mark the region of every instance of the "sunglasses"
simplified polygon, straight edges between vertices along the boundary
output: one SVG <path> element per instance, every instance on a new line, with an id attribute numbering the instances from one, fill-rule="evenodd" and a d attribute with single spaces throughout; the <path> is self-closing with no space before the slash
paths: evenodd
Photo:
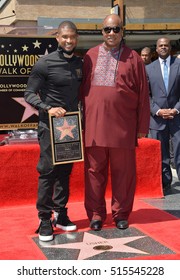
<path id="1" fill-rule="evenodd" d="M 114 33 L 119 33 L 121 29 L 119 26 L 114 26 L 116 27 L 104 27 L 103 29 L 106 34 L 108 34 L 113 30 Z"/>

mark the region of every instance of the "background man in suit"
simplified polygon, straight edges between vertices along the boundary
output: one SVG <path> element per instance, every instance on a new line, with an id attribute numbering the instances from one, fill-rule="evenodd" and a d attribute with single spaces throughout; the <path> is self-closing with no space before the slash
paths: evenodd
<path id="1" fill-rule="evenodd" d="M 180 179 L 180 109 L 180 59 L 170 56 L 171 49 L 170 40 L 167 38 L 161 38 L 157 40 L 156 50 L 158 54 L 158 59 L 146 66 L 147 73 L 149 82 L 150 92 L 150 97 L 151 101 L 150 104 L 151 108 L 150 127 L 150 134 L 152 138 L 156 139 L 161 141 L 162 157 L 162 181 L 164 190 L 168 190 L 171 186 L 172 178 L 172 174 L 170 166 L 170 152 L 169 141 L 171 136 L 174 152 L 174 161 L 178 177 Z"/>

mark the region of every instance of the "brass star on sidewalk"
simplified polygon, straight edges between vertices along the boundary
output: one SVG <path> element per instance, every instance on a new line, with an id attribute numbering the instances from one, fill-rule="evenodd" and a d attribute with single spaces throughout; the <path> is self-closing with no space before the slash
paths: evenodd
<path id="1" fill-rule="evenodd" d="M 79 260 L 87 259 L 94 256 L 106 251 L 113 252 L 120 252 L 133 253 L 144 254 L 148 254 L 148 253 L 131 247 L 127 245 L 126 244 L 141 238 L 142 238 L 146 237 L 144 236 L 125 237 L 108 239 L 85 232 L 84 234 L 83 241 L 81 242 L 70 243 L 51 245 L 46 245 L 42 247 L 47 248 L 52 248 L 57 249 L 55 248 L 74 249 L 78 249 L 80 250 L 79 254 L 78 259 Z"/>
<path id="2" fill-rule="evenodd" d="M 72 130 L 77 126 L 75 125 L 69 125 L 66 119 L 65 118 L 63 126 L 57 127 L 55 128 L 61 132 L 60 139 L 61 140 L 66 136 L 68 136 L 72 138 L 74 138 L 74 136 L 72 132 Z"/>

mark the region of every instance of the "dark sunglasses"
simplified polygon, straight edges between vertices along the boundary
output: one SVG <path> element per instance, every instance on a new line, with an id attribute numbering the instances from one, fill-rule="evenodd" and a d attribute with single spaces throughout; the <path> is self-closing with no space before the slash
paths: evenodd
<path id="1" fill-rule="evenodd" d="M 108 34 L 113 30 L 114 33 L 119 33 L 121 29 L 119 26 L 114 26 L 116 27 L 104 27 L 103 29 L 106 34 Z"/>

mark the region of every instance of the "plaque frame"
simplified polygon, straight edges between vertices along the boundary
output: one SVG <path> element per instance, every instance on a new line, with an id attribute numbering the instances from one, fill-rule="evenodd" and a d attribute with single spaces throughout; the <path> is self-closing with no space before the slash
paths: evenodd
<path id="1" fill-rule="evenodd" d="M 57 118 L 49 113 L 50 133 L 52 152 L 52 157 L 53 165 L 62 164 L 72 163 L 75 162 L 84 161 L 84 155 L 82 135 L 82 131 L 81 118 L 80 111 L 77 111 L 73 112 L 67 112 L 64 116 L 64 117 Z"/>

